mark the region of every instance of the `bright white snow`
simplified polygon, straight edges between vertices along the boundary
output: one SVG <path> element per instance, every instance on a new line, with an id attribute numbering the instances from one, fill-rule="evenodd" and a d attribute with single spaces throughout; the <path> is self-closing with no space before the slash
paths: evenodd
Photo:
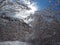
<path id="1" fill-rule="evenodd" d="M 32 45 L 32 43 L 23 42 L 17 41 L 6 41 L 4 42 L 0 42 L 0 45 Z"/>

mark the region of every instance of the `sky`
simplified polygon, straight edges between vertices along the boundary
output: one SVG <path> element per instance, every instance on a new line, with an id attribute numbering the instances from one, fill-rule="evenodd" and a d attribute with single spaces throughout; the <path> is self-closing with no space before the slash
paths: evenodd
<path id="1" fill-rule="evenodd" d="M 49 0 L 32 0 L 37 3 L 37 6 L 41 9 L 43 9 L 51 5 L 52 4 L 56 3 L 56 0 L 51 0 L 52 3 L 48 3 L 51 1 Z"/>
<path id="2" fill-rule="evenodd" d="M 37 7 L 41 10 L 44 9 L 52 4 L 56 3 L 57 0 L 31 0 L 31 1 L 36 3 Z M 17 0 L 12 0 L 15 2 Z"/>
<path id="3" fill-rule="evenodd" d="M 27 0 L 22 0 L 20 2 L 22 1 L 23 3 L 28 4 L 28 7 L 30 7 L 32 9 L 27 11 L 29 11 L 29 15 L 30 13 L 34 13 L 36 10 L 42 10 L 50 6 L 50 5 L 55 4 L 57 2 L 57 0 L 31 0 L 29 1 L 29 0 L 28 0 L 28 2 L 26 2 Z M 60 5 L 59 5 L 52 10 L 60 11 Z M 14 0 L 15 3 L 15 0 Z M 59 15 L 57 16 L 58 17 Z M 30 1 L 31 1 L 31 2 Z M 34 4 L 33 3 L 34 3 Z M 24 14 L 23 14 L 24 15 Z M 22 15 L 21 16 L 22 16 Z"/>
<path id="4" fill-rule="evenodd" d="M 9 9 L 11 8 L 11 9 L 13 9 L 13 10 L 17 10 L 18 12 L 15 12 L 15 13 L 12 12 L 9 15 L 11 16 L 11 15 L 16 18 L 23 19 L 26 23 L 29 23 L 35 19 L 30 18 L 28 19 L 27 17 L 31 16 L 31 13 L 33 15 L 35 12 L 39 10 L 42 10 L 50 6 L 51 4 L 55 4 L 57 0 L 51 0 L 51 1 L 50 0 L 20 0 L 18 1 L 20 3 L 20 5 L 19 4 L 18 5 L 16 4 L 17 3 L 17 0 L 7 0 L 7 2 L 10 1 L 10 2 L 14 2 L 14 5 L 13 6 L 8 5 L 4 7 L 4 10 L 3 11 L 5 10 L 5 12 L 8 10 L 8 12 L 10 11 Z M 54 10 L 56 10 L 56 11 L 60 11 L 60 5 L 57 6 L 57 7 L 54 8 Z M 59 17 L 60 18 L 60 15 L 57 15 L 57 17 Z M 27 6 L 29 9 L 27 9 Z M 7 10 L 5 10 L 5 7 Z M 26 7 L 26 9 L 24 7 Z M 22 8 L 24 8 L 23 10 Z M 21 4 L 21 3 L 23 3 Z M 26 5 L 24 6 L 24 5 Z M 21 7 L 23 7 L 21 8 Z M 13 14 L 15 14 L 13 15 Z M 23 4 L 23 5 L 22 5 Z M 21 5 L 21 6 L 20 5 Z M 10 6 L 10 7 L 9 7 Z"/>

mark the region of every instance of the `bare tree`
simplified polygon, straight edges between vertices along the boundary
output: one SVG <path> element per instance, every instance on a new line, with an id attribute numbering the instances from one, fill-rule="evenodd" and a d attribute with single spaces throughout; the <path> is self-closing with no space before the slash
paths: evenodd
<path id="1" fill-rule="evenodd" d="M 60 1 L 58 0 L 56 0 L 56 2 L 57 3 L 53 4 L 45 9 L 41 11 L 37 11 L 34 15 L 35 20 L 34 20 L 33 24 L 33 28 L 34 32 L 33 31 L 35 38 L 33 38 L 33 43 L 38 43 L 35 45 L 41 45 L 39 44 L 44 45 L 58 45 L 56 44 L 60 45 L 59 43 L 60 39 L 59 40 L 60 36 L 58 35 L 60 35 L 59 31 L 60 33 L 59 29 L 60 30 L 59 26 L 60 28 L 60 9 L 59 11 L 54 9 L 57 7 L 59 7 L 59 5 Z M 53 0 L 50 0 L 50 4 L 51 2 Z M 58 38 L 57 39 L 57 37 L 58 37 Z M 57 42 L 56 43 L 56 41 L 57 41 Z"/>

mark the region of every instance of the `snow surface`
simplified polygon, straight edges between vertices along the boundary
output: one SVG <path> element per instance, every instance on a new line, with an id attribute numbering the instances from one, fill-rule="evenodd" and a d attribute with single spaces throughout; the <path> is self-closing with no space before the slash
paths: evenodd
<path id="1" fill-rule="evenodd" d="M 33 44 L 25 42 L 15 41 L 6 41 L 4 42 L 0 42 L 0 45 L 31 45 Z"/>

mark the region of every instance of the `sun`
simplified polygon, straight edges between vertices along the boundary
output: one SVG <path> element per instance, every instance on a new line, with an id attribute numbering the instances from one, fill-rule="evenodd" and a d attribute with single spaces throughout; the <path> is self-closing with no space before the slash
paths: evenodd
<path id="1" fill-rule="evenodd" d="M 37 7 L 35 2 L 31 3 L 30 1 L 25 2 L 27 1 L 24 2 L 27 4 L 28 8 L 30 8 L 30 10 L 28 10 L 28 13 L 34 14 L 35 12 L 36 10 L 37 12 Z"/>
<path id="2" fill-rule="evenodd" d="M 36 10 L 37 12 L 37 8 L 34 4 L 31 4 L 27 6 L 32 10 L 28 10 L 29 13 L 34 14 L 35 12 Z"/>

